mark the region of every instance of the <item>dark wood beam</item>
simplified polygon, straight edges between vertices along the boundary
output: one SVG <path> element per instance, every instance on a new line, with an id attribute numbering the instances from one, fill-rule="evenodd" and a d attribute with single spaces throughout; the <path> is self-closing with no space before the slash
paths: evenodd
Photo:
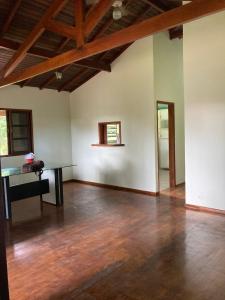
<path id="1" fill-rule="evenodd" d="M 3 36 L 5 32 L 7 32 L 8 29 L 14 17 L 15 16 L 22 1 L 23 0 L 15 0 L 17 1 L 13 1 L 12 6 L 10 9 L 9 13 L 0 32 L 0 36 Z"/>
<path id="2" fill-rule="evenodd" d="M 5 232 L 5 225 L 6 227 L 5 220 L 4 212 L 3 193 L 2 183 L 1 170 L 1 157 L 0 159 L 0 300 L 9 300 L 9 290 L 8 281 L 7 262 L 6 251 Z"/>
<path id="3" fill-rule="evenodd" d="M 87 36 L 92 32 L 99 22 L 109 10 L 111 8 L 113 1 L 114 0 L 100 0 L 90 12 L 87 17 L 85 21 L 85 27 L 84 32 L 85 30 L 85 35 Z"/>
<path id="4" fill-rule="evenodd" d="M 83 0 L 74 0 L 74 7 L 75 13 L 74 11 L 75 19 L 75 24 L 77 31 L 76 40 L 77 48 L 79 48 L 83 46 L 84 44 L 84 32 L 83 28 L 84 14 L 83 16 L 84 9 L 83 4 Z"/>
<path id="5" fill-rule="evenodd" d="M 77 32 L 76 27 L 68 25 L 65 24 L 59 21 L 53 20 L 47 20 L 45 23 L 45 29 L 46 29 L 52 32 L 59 34 L 59 35 L 67 37 L 67 38 L 76 40 L 77 36 Z"/>
<path id="6" fill-rule="evenodd" d="M 83 49 L 79 50 L 71 50 L 57 56 L 34 66 L 30 67 L 18 74 L 13 74 L 0 82 L 0 86 L 4 86 L 18 82 L 47 72 L 77 61 L 124 45 L 147 36 L 160 32 L 197 19 L 217 12 L 225 10 L 225 0 L 198 0 L 168 11 L 157 16 L 153 17 L 109 35 L 95 40 L 93 42 L 87 43 Z"/>
<path id="7" fill-rule="evenodd" d="M 109 64 L 104 63 L 100 62 L 92 62 L 88 63 L 84 61 L 78 61 L 73 64 L 82 67 L 93 69 L 104 71 L 111 72 L 111 68 Z M 56 54 L 50 51 L 39 48 L 31 48 L 28 52 L 27 54 L 32 55 L 46 59 L 53 58 L 55 55 Z M 11 41 L 6 39 L 0 39 L 0 48 L 2 48 L 15 51 L 19 46 L 20 44 L 16 42 Z"/>
<path id="8" fill-rule="evenodd" d="M 54 0 L 46 12 L 38 23 L 31 32 L 24 42 L 10 60 L 4 68 L 2 72 L 3 77 L 7 76 L 14 71 L 18 64 L 22 62 L 22 61 L 26 55 L 27 52 L 37 40 L 45 30 L 44 25 L 46 21 L 47 20 L 51 17 L 55 17 L 58 13 L 63 7 L 68 0 Z"/>

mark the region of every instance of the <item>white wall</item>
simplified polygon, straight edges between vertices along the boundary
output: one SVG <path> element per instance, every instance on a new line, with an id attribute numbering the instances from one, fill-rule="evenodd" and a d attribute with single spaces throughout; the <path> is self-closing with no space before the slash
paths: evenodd
<path id="1" fill-rule="evenodd" d="M 188 24 L 184 26 L 184 73 L 186 128 L 186 175 L 187 203 L 196 205 L 225 210 L 225 205 L 224 191 L 225 183 L 225 37 L 225 13 L 223 12 Z"/>
<path id="2" fill-rule="evenodd" d="M 71 133 L 70 128 L 69 93 L 60 93 L 50 90 L 45 90 L 41 91 L 36 88 L 24 87 L 24 89 L 14 85 L 0 89 L 0 108 L 7 108 L 31 109 L 33 118 L 34 151 L 38 158 L 50 163 L 53 162 L 71 162 Z M 3 167 L 16 166 L 20 166 L 24 163 L 23 156 L 4 158 L 2 160 Z M 70 170 L 66 170 L 64 173 L 64 179 L 70 179 L 72 175 Z"/>
<path id="3" fill-rule="evenodd" d="M 156 181 L 156 152 L 155 121 L 156 113 L 153 82 L 153 38 L 149 37 L 135 43 L 113 63 L 111 73 L 101 73 L 76 91 L 71 94 L 71 115 L 73 158 L 73 162 L 79 164 L 75 170 L 74 177 L 78 179 L 132 188 L 155 192 L 157 188 Z M 125 147 L 106 148 L 98 147 L 92 147 L 91 144 L 98 142 L 98 121 L 122 121 L 122 142 L 125 143 Z"/>
<path id="4" fill-rule="evenodd" d="M 173 102 L 175 105 L 175 132 L 176 178 L 176 182 L 177 184 L 185 182 L 185 160 L 184 137 L 184 103 L 183 80 L 183 40 L 177 39 L 169 40 L 169 32 L 163 32 L 158 34 L 154 35 L 154 79 L 155 95 L 156 101 L 162 101 Z"/>

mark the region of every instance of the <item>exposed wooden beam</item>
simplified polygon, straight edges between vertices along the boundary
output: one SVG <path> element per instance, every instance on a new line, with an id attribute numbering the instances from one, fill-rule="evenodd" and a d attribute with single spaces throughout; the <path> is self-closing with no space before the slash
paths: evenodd
<path id="1" fill-rule="evenodd" d="M 31 32 L 24 42 L 10 60 L 4 68 L 2 73 L 3 77 L 5 77 L 12 73 L 18 65 L 24 58 L 25 57 L 27 52 L 37 40 L 45 30 L 44 25 L 46 21 L 47 20 L 51 17 L 55 17 L 58 13 L 63 7 L 68 0 L 54 0 L 44 15 L 40 20 L 38 23 Z"/>
<path id="2" fill-rule="evenodd" d="M 113 2 L 113 0 L 100 0 L 90 12 L 87 17 L 85 23 L 85 35 L 88 36 L 94 29 L 99 22 L 101 20 L 111 7 Z"/>
<path id="3" fill-rule="evenodd" d="M 84 17 L 83 13 L 84 9 L 83 4 L 83 0 L 74 0 L 74 7 L 75 13 L 74 11 L 75 19 L 75 24 L 77 31 L 76 40 L 77 48 L 79 48 L 83 46 L 84 44 L 84 36 L 83 23 Z"/>
<path id="4" fill-rule="evenodd" d="M 15 0 L 17 1 L 13 1 L 12 6 L 10 9 L 9 13 L 4 23 L 4 25 L 3 25 L 1 30 L 0 31 L 0 36 L 3 36 L 5 32 L 7 32 L 8 29 L 14 17 L 17 12 L 20 5 L 22 1 L 23 0 Z"/>
<path id="5" fill-rule="evenodd" d="M 104 71 L 111 72 L 111 68 L 109 64 L 104 63 L 100 62 L 92 62 L 88 63 L 84 61 L 78 61 L 73 64 L 82 67 L 93 69 Z M 39 48 L 31 48 L 28 52 L 27 54 L 32 55 L 46 59 L 53 58 L 55 55 L 56 54 L 50 51 Z M 6 39 L 0 39 L 0 48 L 2 48 L 15 51 L 19 46 L 20 44 L 16 42 L 11 41 Z"/>
<path id="6" fill-rule="evenodd" d="M 0 82 L 0 86 L 4 86 L 24 80 L 28 78 L 36 76 L 88 57 L 119 47 L 139 39 L 174 27 L 191 21 L 210 14 L 225 10 L 225 0 L 198 0 L 179 7 L 143 21 L 137 24 L 133 25 L 107 36 L 98 39 L 86 44 L 84 48 L 80 50 L 71 50 L 57 56 L 34 66 L 30 67 L 18 74 L 13 74 Z"/>
<path id="7" fill-rule="evenodd" d="M 53 32 L 66 37 L 70 39 L 72 39 L 76 40 L 77 36 L 77 32 L 76 27 L 68 25 L 65 24 L 59 21 L 53 20 L 47 20 L 44 25 L 46 29 Z"/>

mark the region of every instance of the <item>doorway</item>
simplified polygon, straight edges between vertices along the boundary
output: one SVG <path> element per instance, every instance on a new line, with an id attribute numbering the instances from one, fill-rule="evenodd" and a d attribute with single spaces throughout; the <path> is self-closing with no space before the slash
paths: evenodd
<path id="1" fill-rule="evenodd" d="M 176 185 L 176 177 L 175 156 L 175 118 L 174 111 L 175 113 L 174 104 L 175 103 L 162 101 L 157 101 L 157 128 L 158 150 L 158 190 L 160 191 L 165 190 L 169 188 L 174 188 Z"/>

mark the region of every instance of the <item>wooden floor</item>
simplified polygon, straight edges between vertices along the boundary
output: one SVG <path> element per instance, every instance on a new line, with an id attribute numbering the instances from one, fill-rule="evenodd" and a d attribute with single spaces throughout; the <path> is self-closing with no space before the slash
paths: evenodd
<path id="1" fill-rule="evenodd" d="M 182 196 L 177 197 L 174 190 L 171 198 L 168 193 L 157 198 L 125 192 L 116 191 L 71 183 L 65 185 L 65 208 L 56 210 L 53 206 L 44 206 L 41 212 L 38 199 L 26 200 L 16 203 L 13 209 L 14 217 L 13 223 L 8 227 L 8 251 L 10 290 L 12 300 L 45 300 L 49 299 L 84 300 L 169 300 L 225 300 L 225 217 L 211 214 L 184 210 Z M 177 194 L 182 195 L 182 187 Z"/>

